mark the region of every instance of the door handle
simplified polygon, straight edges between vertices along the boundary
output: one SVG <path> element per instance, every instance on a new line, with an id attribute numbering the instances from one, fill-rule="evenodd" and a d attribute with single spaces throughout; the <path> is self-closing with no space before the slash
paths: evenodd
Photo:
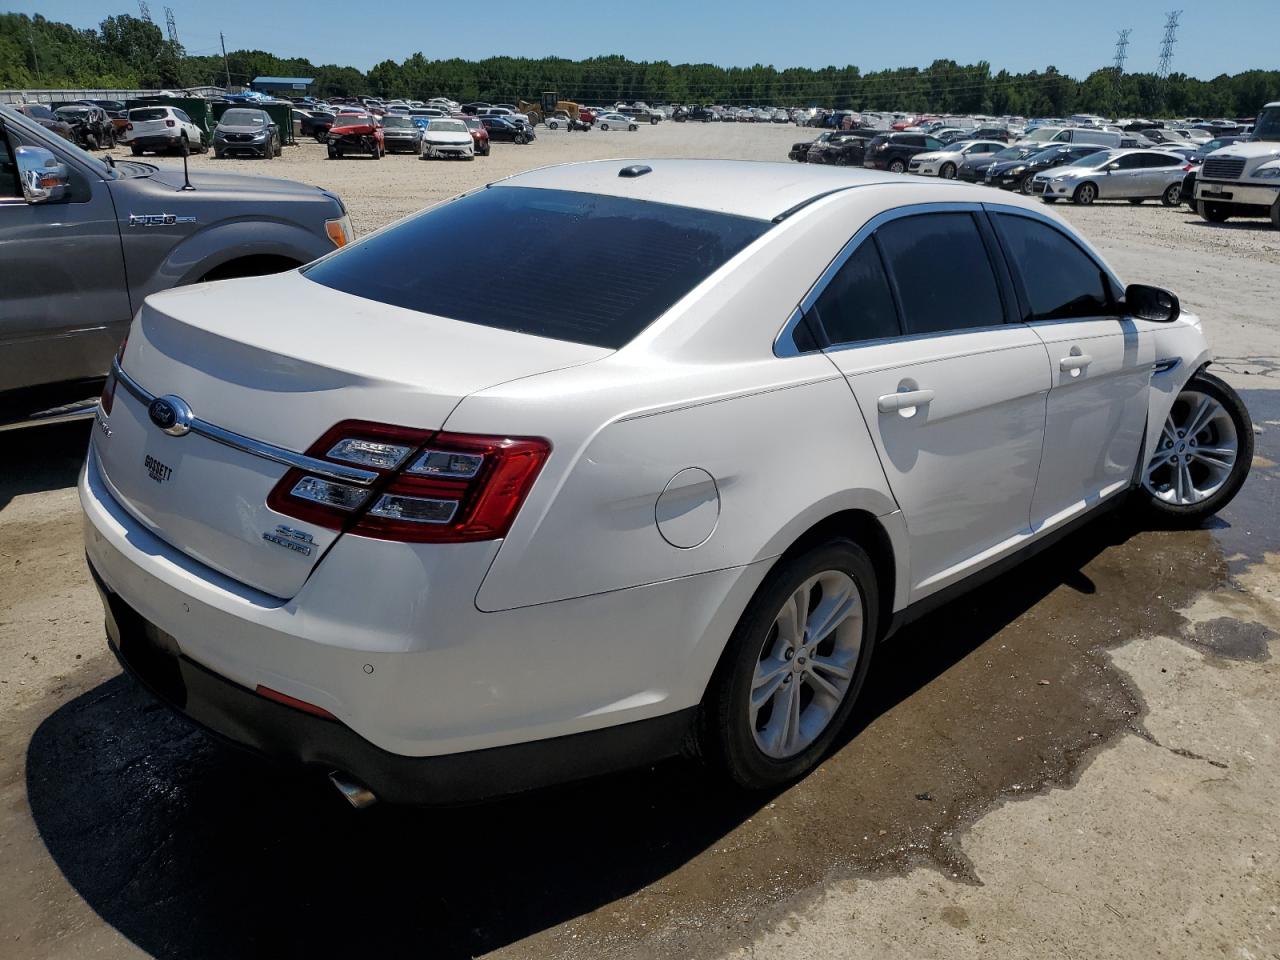
<path id="1" fill-rule="evenodd" d="M 934 391 L 926 389 L 898 392 L 880 396 L 877 401 L 877 405 L 880 412 L 889 413 L 928 404 L 934 399 Z"/>
<path id="2" fill-rule="evenodd" d="M 1063 372 L 1075 372 L 1085 369 L 1092 361 L 1092 357 L 1086 354 L 1073 354 L 1060 360 L 1060 370 Z"/>

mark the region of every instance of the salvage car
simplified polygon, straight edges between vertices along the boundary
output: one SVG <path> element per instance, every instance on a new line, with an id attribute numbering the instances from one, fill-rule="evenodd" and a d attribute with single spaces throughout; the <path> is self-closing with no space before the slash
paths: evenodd
<path id="1" fill-rule="evenodd" d="M 490 141 L 511 142 L 518 144 L 526 144 L 536 137 L 532 129 L 518 126 L 505 117 L 484 115 L 479 118 L 486 131 Z"/>
<path id="2" fill-rule="evenodd" d="M 1069 164 L 1097 152 L 1093 145 L 1062 145 L 1050 147 L 1023 159 L 996 161 L 987 168 L 983 180 L 986 185 L 1014 190 L 1031 195 L 1033 179 L 1036 174 Z"/>
<path id="3" fill-rule="evenodd" d="M 867 144 L 877 135 L 874 131 L 859 129 L 830 131 L 825 140 L 820 137 L 809 150 L 808 163 L 847 166 L 863 166 Z"/>
<path id="4" fill-rule="evenodd" d="M 466 123 L 462 119 L 444 118 L 431 120 L 422 135 L 420 155 L 422 159 L 433 159 L 448 158 L 474 160 L 475 154 L 473 137 Z"/>
<path id="5" fill-rule="evenodd" d="M 65 122 L 71 127 L 71 141 L 88 150 L 104 149 L 116 146 L 115 126 L 105 110 L 93 104 L 65 104 L 54 111 L 56 118 Z"/>
<path id="6" fill-rule="evenodd" d="M 339 198 L 315 187 L 262 177 L 193 172 L 185 191 L 183 172 L 133 160 L 104 162 L 0 105 L 0 311 L 0 429 L 89 415 L 128 322 L 149 294 L 178 285 L 293 268 L 352 240 L 351 225 Z"/>
<path id="7" fill-rule="evenodd" d="M 183 111 L 176 107 L 161 105 L 129 109 L 125 131 L 118 141 L 130 147 L 132 154 L 137 157 L 148 151 L 156 152 L 206 152 L 202 129 Z"/>
<path id="8" fill-rule="evenodd" d="M 488 156 L 490 152 L 489 132 L 484 125 L 478 118 L 467 115 L 463 115 L 459 118 L 465 123 L 472 137 L 474 154 L 480 156 Z"/>
<path id="9" fill-rule="evenodd" d="M 1099 199 L 1126 199 L 1138 205 L 1145 199 L 1159 199 L 1166 207 L 1179 205 L 1186 163 L 1183 157 L 1167 152 L 1140 150 L 1100 150 L 1072 163 L 1034 176 L 1031 193 L 1049 202 L 1065 198 L 1079 205 L 1088 205 Z"/>
<path id="10" fill-rule="evenodd" d="M 268 113 L 262 109 L 237 107 L 224 112 L 213 130 L 213 146 L 215 158 L 220 159 L 230 156 L 256 156 L 269 160 L 282 154 L 280 130 Z"/>
<path id="11" fill-rule="evenodd" d="M 369 113 L 350 113 L 343 111 L 336 116 L 326 138 L 328 159 L 338 159 L 354 153 L 367 155 L 380 160 L 385 154 L 385 143 L 381 121 Z"/>
<path id="12" fill-rule="evenodd" d="M 738 161 L 651 160 L 557 165 L 518 174 L 427 209 L 299 271 L 153 296 L 144 305 L 116 362 L 79 485 L 88 563 L 105 605 L 108 642 L 127 669 L 162 701 L 220 735 L 275 757 L 315 764 L 354 803 L 467 801 L 594 775 L 687 751 L 744 788 L 775 789 L 815 767 L 845 729 L 878 644 L 902 625 L 1110 508 L 1171 525 L 1198 525 L 1230 502 L 1247 476 L 1255 442 L 1247 409 L 1229 386 L 1204 370 L 1211 358 L 1201 326 L 1167 290 L 1122 282 L 1070 225 L 1027 197 L 869 171 Z M 479 296 L 458 277 L 501 277 L 508 296 Z M 582 276 L 626 276 L 603 297 L 582 297 Z"/>
<path id="13" fill-rule="evenodd" d="M 12 105 L 12 109 L 67 140 L 73 140 L 74 136 L 71 124 L 57 116 L 48 106 L 41 104 L 24 103 Z"/>
<path id="14" fill-rule="evenodd" d="M 937 176 L 943 179 L 954 179 L 960 165 L 968 158 L 994 154 L 1006 148 L 1004 143 L 988 140 L 971 140 L 949 144 L 939 149 L 917 154 L 910 159 L 908 169 L 910 173 L 928 176 Z"/>
<path id="15" fill-rule="evenodd" d="M 1221 223 L 1232 217 L 1267 217 L 1275 229 L 1280 229 L 1280 101 L 1268 103 L 1261 109 L 1249 140 L 1230 145 L 1206 157 L 1194 188 L 1196 209 L 1206 222 Z"/>

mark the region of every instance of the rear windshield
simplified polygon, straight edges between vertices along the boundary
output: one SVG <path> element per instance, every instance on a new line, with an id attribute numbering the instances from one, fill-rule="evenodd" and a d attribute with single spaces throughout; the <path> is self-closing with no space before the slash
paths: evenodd
<path id="1" fill-rule="evenodd" d="M 306 277 L 328 287 L 376 301 L 470 323 L 616 350 L 627 343 L 706 277 L 770 228 L 770 222 L 691 208 L 577 192 L 515 187 L 493 187 L 435 208 L 373 236 L 303 270 Z"/>
<path id="2" fill-rule="evenodd" d="M 137 108 L 130 110 L 128 116 L 129 120 L 141 122 L 163 120 L 168 118 L 167 108 Z"/>

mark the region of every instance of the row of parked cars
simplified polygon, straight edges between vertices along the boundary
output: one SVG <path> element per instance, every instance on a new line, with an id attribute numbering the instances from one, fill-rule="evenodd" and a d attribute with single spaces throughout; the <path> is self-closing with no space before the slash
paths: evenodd
<path id="1" fill-rule="evenodd" d="M 1086 205 L 1100 199 L 1123 199 L 1135 204 L 1154 198 L 1171 207 L 1186 202 L 1206 219 L 1219 223 L 1232 215 L 1265 215 L 1280 219 L 1280 104 L 1267 104 L 1249 133 L 1211 136 L 1211 130 L 1191 127 L 1122 129 L 1114 126 L 1036 126 L 1017 137 L 992 137 L 987 130 L 965 130 L 938 126 L 897 132 L 861 128 L 827 131 L 814 140 L 794 143 L 788 156 L 799 162 L 855 166 L 979 183 L 1040 197 L 1049 204 L 1061 200 Z M 1205 185 L 1213 193 L 1206 197 L 1196 184 L 1208 174 L 1229 184 L 1246 172 L 1250 168 L 1246 183 L 1233 186 Z"/>

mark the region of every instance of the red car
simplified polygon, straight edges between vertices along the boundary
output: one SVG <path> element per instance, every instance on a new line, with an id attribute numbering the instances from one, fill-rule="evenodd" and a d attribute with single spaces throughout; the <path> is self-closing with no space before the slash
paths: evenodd
<path id="1" fill-rule="evenodd" d="M 367 113 L 349 113 L 344 111 L 339 113 L 334 119 L 327 136 L 327 150 L 329 159 L 336 159 L 350 153 L 370 154 L 375 159 L 381 159 L 385 154 L 384 134 L 381 125 L 375 117 Z"/>
<path id="2" fill-rule="evenodd" d="M 488 132 L 478 117 L 464 114 L 454 114 L 455 117 L 465 122 L 472 136 L 474 152 L 477 156 L 488 156 L 490 152 L 490 141 Z"/>

